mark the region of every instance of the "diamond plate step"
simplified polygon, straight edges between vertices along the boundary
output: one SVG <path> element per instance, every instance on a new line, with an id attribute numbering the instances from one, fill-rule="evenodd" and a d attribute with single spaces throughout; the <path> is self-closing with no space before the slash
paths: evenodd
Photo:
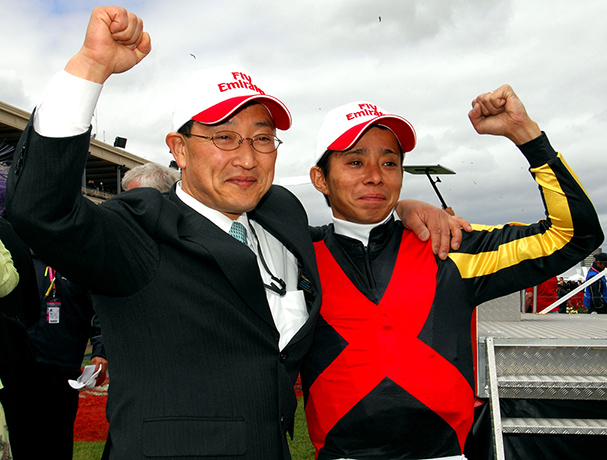
<path id="1" fill-rule="evenodd" d="M 607 398 L 607 376 L 575 375 L 509 375 L 505 376 L 498 376 L 498 384 L 500 397 L 518 399 L 564 399 L 601 400 Z"/>
<path id="2" fill-rule="evenodd" d="M 607 435 L 607 420 L 603 419 L 568 419 L 546 418 L 504 418 L 502 421 L 502 428 L 504 433 L 517 434 L 559 434 L 582 435 Z"/>

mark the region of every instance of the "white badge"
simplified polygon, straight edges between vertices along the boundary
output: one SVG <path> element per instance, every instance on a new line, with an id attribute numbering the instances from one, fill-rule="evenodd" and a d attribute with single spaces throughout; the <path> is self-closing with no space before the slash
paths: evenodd
<path id="1" fill-rule="evenodd" d="M 47 303 L 47 323 L 52 324 L 58 324 L 60 321 L 60 305 L 61 305 L 60 301 L 54 300 L 49 300 Z"/>

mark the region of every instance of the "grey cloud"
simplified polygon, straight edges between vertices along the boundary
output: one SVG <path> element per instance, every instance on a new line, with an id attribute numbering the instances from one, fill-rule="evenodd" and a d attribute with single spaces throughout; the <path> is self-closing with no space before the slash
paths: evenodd
<path id="1" fill-rule="evenodd" d="M 607 161 L 603 149 L 607 118 L 604 76 L 607 72 L 607 57 L 600 47 L 607 39 L 603 18 L 607 15 L 607 4 L 601 0 L 574 3 L 568 0 L 511 0 L 498 2 L 450 0 L 354 0 L 244 1 L 201 2 L 190 0 L 170 3 L 154 0 L 123 3 L 141 16 L 152 37 L 153 51 L 138 67 L 123 75 L 112 77 L 102 93 L 98 111 L 98 129 L 110 140 L 117 136 L 128 137 L 128 151 L 165 164 L 169 158 L 163 135 L 169 130 L 170 91 L 178 77 L 200 67 L 237 62 L 264 81 L 293 111 L 294 128 L 278 136 L 285 141 L 278 155 L 277 177 L 306 175 L 311 165 L 316 132 L 327 110 L 352 100 L 367 99 L 410 119 L 419 134 L 418 147 L 406 157 L 409 163 L 437 162 L 456 170 L 456 176 L 444 178 L 439 188 L 458 213 L 476 222 L 495 224 L 514 220 L 533 221 L 543 217 L 538 192 L 517 149 L 506 140 L 476 135 L 466 116 L 473 97 L 509 82 L 542 129 L 546 130 L 555 148 L 561 150 L 594 201 L 603 223 L 607 225 L 607 203 L 603 198 Z M 0 99 L 29 111 L 49 79 L 81 45 L 89 13 L 82 2 L 56 2 L 60 7 L 49 14 L 41 1 L 28 0 L 0 6 L 3 22 L 0 37 L 3 48 L 3 68 L 0 72 Z M 310 186 L 295 186 L 292 191 L 301 196 L 314 222 L 328 217 L 322 196 Z M 402 194 L 439 204 L 425 178 L 406 177 Z"/>

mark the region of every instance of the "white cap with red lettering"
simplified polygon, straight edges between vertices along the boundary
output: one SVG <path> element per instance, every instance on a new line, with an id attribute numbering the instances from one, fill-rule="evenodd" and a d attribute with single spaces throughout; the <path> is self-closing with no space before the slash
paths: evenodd
<path id="1" fill-rule="evenodd" d="M 318 161 L 327 150 L 342 151 L 351 149 L 368 127 L 375 124 L 384 126 L 392 131 L 396 137 L 403 151 L 407 152 L 413 150 L 416 144 L 416 133 L 411 123 L 401 116 L 388 113 L 383 109 L 371 103 L 363 101 L 359 101 L 343 105 L 328 112 L 318 133 L 315 152 L 315 161 Z"/>
<path id="2" fill-rule="evenodd" d="M 227 65 L 203 70 L 195 73 L 188 79 L 189 83 L 183 85 L 179 90 L 180 94 L 175 102 L 176 106 L 173 112 L 173 129 L 176 131 L 191 119 L 204 124 L 216 124 L 224 121 L 234 114 L 240 107 L 251 101 L 256 101 L 264 105 L 272 116 L 276 129 L 287 130 L 291 125 L 291 114 L 285 105 L 278 99 L 265 93 L 258 85 L 258 81 L 253 79 L 250 73 L 235 65 Z"/>

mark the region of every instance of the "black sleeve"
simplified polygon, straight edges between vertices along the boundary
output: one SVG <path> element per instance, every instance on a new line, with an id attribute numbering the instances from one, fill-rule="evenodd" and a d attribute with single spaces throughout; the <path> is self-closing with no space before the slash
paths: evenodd
<path id="1" fill-rule="evenodd" d="M 98 205 L 81 195 L 81 184 L 89 149 L 90 132 L 67 138 L 48 138 L 35 133 L 31 118 L 20 139 L 7 180 L 6 209 L 12 225 L 19 236 L 41 259 L 75 283 L 107 295 L 130 295 L 145 286 L 154 275 L 159 257 L 155 237 L 159 222 L 171 212 L 163 208 L 163 203 L 169 206 L 159 191 L 148 188 L 138 189 L 137 193 L 121 194 Z"/>
<path id="2" fill-rule="evenodd" d="M 501 226 L 489 226 L 473 225 L 473 233 L 464 233 L 460 250 L 449 253 L 449 259 L 456 264 L 475 304 L 541 283 L 553 276 L 557 276 L 588 255 L 602 243 L 604 236 L 594 207 L 575 174 L 569 167 L 561 155 L 552 148 L 545 134 L 519 147 L 530 163 L 530 173 L 539 186 L 540 196 L 545 208 L 545 218 L 533 224 L 512 223 Z"/>
<path id="3" fill-rule="evenodd" d="M 91 321 L 91 333 L 90 340 L 92 347 L 92 357 L 99 357 L 107 359 L 104 346 L 103 341 L 101 330 L 101 326 L 97 315 L 94 315 Z"/>
<path id="4" fill-rule="evenodd" d="M 332 224 L 327 224 L 322 226 L 309 226 L 309 231 L 313 242 L 322 241 L 328 233 L 329 234 L 332 230 Z"/>

